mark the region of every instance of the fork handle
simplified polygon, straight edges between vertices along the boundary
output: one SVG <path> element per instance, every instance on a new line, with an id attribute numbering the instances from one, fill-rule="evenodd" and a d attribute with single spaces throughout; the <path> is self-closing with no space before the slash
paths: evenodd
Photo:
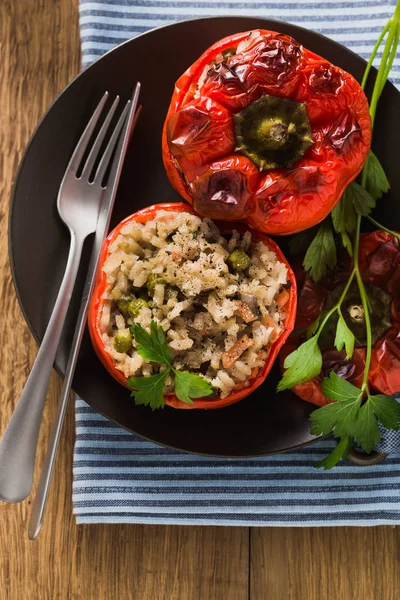
<path id="1" fill-rule="evenodd" d="M 32 369 L 3 436 L 0 442 L 0 500 L 7 502 L 20 502 L 28 496 L 32 487 L 34 466 L 39 433 L 48 386 L 56 354 L 78 271 L 84 239 L 71 234 L 71 243 L 65 272 L 53 310 L 41 345 Z"/>
<path id="2" fill-rule="evenodd" d="M 97 270 L 104 234 L 107 230 L 107 223 L 104 223 L 104 231 L 98 226 L 93 245 L 92 254 L 87 274 L 79 313 L 71 347 L 58 407 L 57 415 L 53 425 L 45 458 L 42 467 L 42 471 L 32 506 L 32 510 L 28 528 L 28 538 L 34 540 L 37 536 L 41 527 L 50 487 L 51 480 L 64 421 L 76 365 L 83 336 L 85 330 L 90 299 L 95 283 L 94 276 Z M 106 216 L 101 213 L 99 217 L 99 224 L 101 225 Z"/>

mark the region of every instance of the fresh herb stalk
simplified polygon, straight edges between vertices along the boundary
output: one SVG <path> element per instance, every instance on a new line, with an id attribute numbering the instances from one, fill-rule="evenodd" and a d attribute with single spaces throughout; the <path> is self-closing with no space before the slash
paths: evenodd
<path id="1" fill-rule="evenodd" d="M 364 317 L 366 332 L 366 353 L 365 366 L 362 385 L 361 388 L 362 392 L 367 391 L 368 389 L 368 380 L 372 350 L 372 335 L 370 313 L 367 295 L 363 281 L 359 269 L 359 246 L 360 232 L 361 216 L 358 214 L 353 253 L 354 257 L 354 269 L 357 282 L 364 312 Z"/>
<path id="2" fill-rule="evenodd" d="M 376 202 L 391 187 L 378 159 L 371 151 L 362 171 L 360 184 L 353 182 L 346 190 L 339 203 L 332 212 L 332 221 L 336 233 L 341 235 L 342 243 L 353 258 L 353 267 L 339 300 L 328 312 L 323 314 L 307 331 L 307 340 L 285 359 L 285 372 L 277 390 L 291 388 L 308 381 L 320 373 L 322 366 L 322 354 L 318 344 L 318 339 L 331 316 L 336 313 L 338 317 L 334 344 L 337 350 L 346 349 L 346 360 L 354 353 L 355 338 L 343 317 L 341 307 L 355 278 L 356 279 L 363 309 L 366 334 L 366 353 L 363 380 L 359 389 L 333 372 L 322 383 L 322 393 L 333 402 L 314 411 L 311 415 L 311 432 L 316 435 L 326 435 L 333 433 L 340 441 L 332 454 L 316 466 L 331 469 L 341 458 L 345 457 L 354 440 L 369 453 L 380 440 L 379 420 L 386 428 L 399 429 L 400 405 L 391 397 L 383 394 L 371 395 L 368 386 L 372 349 L 371 304 L 360 272 L 359 261 L 360 238 L 362 217 L 366 215 L 373 224 L 396 237 L 400 245 L 400 235 L 382 226 L 369 215 Z M 394 13 L 383 29 L 376 43 L 365 71 L 361 85 L 364 90 L 374 59 L 386 36 L 382 56 L 373 89 L 370 105 L 370 115 L 373 128 L 376 117 L 378 102 L 389 75 L 396 54 L 400 36 L 400 0 L 398 0 Z M 324 221 L 305 255 L 304 267 L 316 281 L 320 278 L 336 263 L 336 249 L 331 226 L 328 221 Z M 348 233 L 354 233 L 352 245 Z M 326 249 L 323 258 L 319 247 Z M 321 257 L 325 261 L 320 265 Z"/>
<path id="3" fill-rule="evenodd" d="M 379 37 L 374 47 L 366 68 L 364 73 L 361 85 L 362 89 L 364 89 L 374 60 L 383 40 L 389 29 L 391 25 L 391 18 L 386 24 Z"/>
<path id="4" fill-rule="evenodd" d="M 374 49 L 376 54 L 385 34 L 387 33 L 387 37 L 382 56 L 370 103 L 370 113 L 373 126 L 374 124 L 378 100 L 383 90 L 383 88 L 390 73 L 391 69 L 397 49 L 400 27 L 400 0 L 398 1 L 393 15 L 384 29 L 384 34 L 380 40 L 378 48 Z M 361 181 L 361 185 L 365 188 L 367 173 L 364 167 Z M 364 89 L 367 80 L 370 67 L 370 63 L 367 64 L 367 78 L 364 76 L 361 87 Z"/>
<path id="5" fill-rule="evenodd" d="M 340 309 L 341 311 L 341 306 L 345 298 L 356 273 L 356 269 L 354 268 L 351 273 L 344 289 L 338 301 L 327 313 L 318 328 L 315 335 L 319 336 L 324 328 L 330 317 L 337 311 L 341 314 Z"/>
<path id="6" fill-rule="evenodd" d="M 379 229 L 386 232 L 397 239 L 399 245 L 400 247 L 400 235 L 392 230 L 391 230 L 380 223 L 373 218 L 370 215 L 366 218 Z"/>
<path id="7" fill-rule="evenodd" d="M 400 0 L 398 1 L 393 15 L 386 25 L 374 49 L 364 75 L 361 87 L 364 89 L 367 81 L 372 62 L 387 32 L 387 37 L 372 94 L 370 105 L 370 112 L 372 127 L 374 126 L 378 102 L 385 84 L 390 73 L 397 50 L 399 40 L 400 24 Z M 364 311 L 367 344 L 366 347 L 366 357 L 363 381 L 361 389 L 368 392 L 368 379 L 370 367 L 372 348 L 372 336 L 370 314 L 366 290 L 359 269 L 359 244 L 362 216 L 358 213 L 354 241 L 353 253 L 354 261 L 354 269 Z M 368 159 L 361 174 L 361 186 L 366 189 L 368 173 Z"/>

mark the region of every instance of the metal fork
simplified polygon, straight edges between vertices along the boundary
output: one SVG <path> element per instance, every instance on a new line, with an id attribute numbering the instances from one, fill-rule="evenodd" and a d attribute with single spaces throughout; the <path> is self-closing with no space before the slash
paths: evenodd
<path id="1" fill-rule="evenodd" d="M 50 488 L 52 475 L 54 468 L 74 374 L 86 323 L 89 304 L 96 280 L 96 274 L 98 270 L 101 251 L 105 238 L 108 232 L 117 189 L 121 172 L 130 138 L 134 130 L 142 109 L 138 104 L 141 86 L 138 82 L 134 91 L 128 115 L 115 152 L 119 158 L 113 162 L 110 175 L 113 184 L 108 187 L 97 223 L 87 275 L 82 297 L 80 310 L 77 319 L 76 326 L 59 401 L 59 405 L 57 415 L 52 427 L 47 450 L 42 466 L 42 470 L 32 507 L 31 515 L 28 526 L 28 535 L 31 540 L 35 540 L 41 529 Z"/>
<path id="2" fill-rule="evenodd" d="M 89 144 L 109 96 L 107 91 L 103 96 L 81 137 L 74 151 L 65 173 L 58 193 L 57 206 L 60 217 L 69 230 L 71 240 L 66 269 L 46 332 L 30 374 L 0 443 L 0 500 L 8 502 L 19 502 L 26 498 L 31 490 L 38 437 L 48 385 L 77 274 L 85 239 L 95 231 L 104 196 L 108 187 L 113 185 L 112 179 L 104 183 L 104 179 L 110 164 L 119 159 L 113 155 L 118 139 L 118 133 L 122 130 L 128 113 L 129 103 L 125 106 L 92 178 L 92 172 L 100 156 L 100 151 L 119 102 L 119 97 L 117 96 L 107 114 L 80 172 L 84 156 L 89 148 Z"/>

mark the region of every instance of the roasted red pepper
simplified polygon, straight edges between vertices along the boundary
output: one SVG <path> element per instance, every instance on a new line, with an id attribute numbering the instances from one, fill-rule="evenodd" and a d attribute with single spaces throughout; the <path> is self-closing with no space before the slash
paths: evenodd
<path id="1" fill-rule="evenodd" d="M 281 334 L 269 347 L 268 356 L 263 368 L 255 369 L 250 384 L 245 387 L 238 387 L 225 398 L 206 398 L 194 399 L 193 406 L 182 402 L 174 395 L 165 396 L 165 403 L 170 406 L 183 409 L 200 408 L 212 409 L 225 407 L 246 397 L 262 384 L 270 371 L 280 349 L 293 329 L 295 319 L 297 302 L 296 285 L 294 274 L 276 243 L 261 233 L 252 231 L 252 238 L 262 242 L 276 254 L 279 260 L 287 266 L 290 287 L 281 303 L 286 306 L 287 315 Z M 103 246 L 100 258 L 95 288 L 90 303 L 88 315 L 88 327 L 93 346 L 98 357 L 110 374 L 120 383 L 126 386 L 126 379 L 122 372 L 117 369 L 111 356 L 105 349 L 101 334 L 100 321 L 105 300 L 103 296 L 107 285 L 105 273 L 102 269 L 108 254 L 109 246 L 127 223 L 134 221 L 144 223 L 153 219 L 159 210 L 168 211 L 196 213 L 193 208 L 185 204 L 179 202 L 154 205 L 141 210 L 123 220 L 108 236 Z M 235 228 L 243 233 L 247 229 L 237 222 L 230 227 L 219 223 L 220 231 L 227 232 Z"/>
<path id="2" fill-rule="evenodd" d="M 391 395 L 400 391 L 400 250 L 396 238 L 382 231 L 360 235 L 359 262 L 361 275 L 365 285 L 372 308 L 370 317 L 372 329 L 372 354 L 368 382 L 370 388 L 376 392 Z M 356 284 L 350 288 L 342 307 L 342 314 L 357 340 L 353 356 L 350 360 L 345 360 L 345 351 L 338 352 L 333 346 L 333 338 L 336 322 L 326 325 L 326 332 L 322 340 L 323 367 L 320 376 L 306 383 L 294 387 L 293 391 L 303 399 L 320 406 L 327 404 L 329 400 L 322 393 L 321 382 L 332 370 L 358 387 L 361 387 L 365 365 L 366 345 L 363 311 Z M 317 318 L 325 308 L 330 308 L 339 297 L 348 278 L 351 264 L 348 258 L 332 275 L 319 283 L 315 283 L 301 269 L 296 275 L 299 287 L 298 306 L 295 328 L 301 330 L 308 328 Z M 297 348 L 304 339 L 304 333 L 290 338 L 280 354 L 281 366 L 288 354 Z"/>
<path id="3" fill-rule="evenodd" d="M 338 201 L 344 189 L 359 173 L 366 159 L 371 139 L 371 126 L 367 100 L 360 86 L 351 75 L 304 48 L 290 36 L 263 30 L 256 30 L 227 37 L 210 47 L 177 81 L 163 130 L 163 157 L 166 170 L 172 185 L 203 216 L 225 220 L 244 220 L 257 230 L 276 235 L 293 234 L 322 221 Z"/>

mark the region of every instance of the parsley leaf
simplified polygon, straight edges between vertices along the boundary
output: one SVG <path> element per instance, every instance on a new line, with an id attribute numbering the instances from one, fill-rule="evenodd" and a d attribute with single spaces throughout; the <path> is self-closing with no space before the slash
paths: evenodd
<path id="1" fill-rule="evenodd" d="M 193 404 L 192 398 L 200 398 L 209 396 L 213 393 L 213 389 L 209 382 L 199 376 L 186 372 L 174 370 L 175 393 L 179 400 L 188 404 Z"/>
<path id="2" fill-rule="evenodd" d="M 157 325 L 155 321 L 151 321 L 150 328 L 150 334 L 153 341 L 153 346 L 156 352 L 164 357 L 166 363 L 171 363 L 172 357 L 169 349 L 166 342 L 166 338 L 165 333 L 162 327 Z"/>
<path id="3" fill-rule="evenodd" d="M 345 438 L 346 437 L 355 438 L 359 446 L 367 452 L 371 452 L 378 443 L 381 436 L 378 421 L 380 420 L 385 427 L 398 430 L 400 426 L 400 405 L 394 398 L 381 394 L 374 396 L 368 396 L 365 402 L 361 405 L 363 394 L 361 390 L 331 371 L 328 378 L 323 381 L 322 390 L 325 396 L 334 402 L 314 411 L 310 416 L 311 424 L 311 432 L 315 435 L 327 435 L 332 432 L 337 437 Z"/>
<path id="4" fill-rule="evenodd" d="M 360 407 L 354 427 L 353 434 L 356 439 L 359 446 L 369 453 L 380 442 L 381 434 L 376 417 L 375 418 L 373 403 L 371 403 L 370 399 L 367 399 L 365 403 Z"/>
<path id="5" fill-rule="evenodd" d="M 344 436 L 339 442 L 334 450 L 327 457 L 320 461 L 316 464 L 316 468 L 322 468 L 326 470 L 332 469 L 342 458 L 346 458 L 347 455 L 352 446 L 352 439 L 348 436 Z"/>
<path id="6" fill-rule="evenodd" d="M 375 208 L 376 204 L 376 200 L 371 196 L 369 192 L 360 185 L 354 181 L 346 188 L 346 192 L 351 196 L 354 208 L 357 214 L 363 216 L 368 216 L 373 208 Z"/>
<path id="7" fill-rule="evenodd" d="M 304 254 L 312 240 L 317 228 L 315 227 L 303 231 L 296 234 L 289 240 L 288 245 L 290 253 L 293 256 L 300 254 Z"/>
<path id="8" fill-rule="evenodd" d="M 349 400 L 357 396 L 361 395 L 361 390 L 349 382 L 342 378 L 338 376 L 335 372 L 331 371 L 328 378 L 325 379 L 322 384 L 322 389 L 325 396 L 331 400 L 336 401 Z"/>
<path id="9" fill-rule="evenodd" d="M 369 402 L 372 402 L 374 413 L 385 428 L 397 430 L 400 425 L 400 405 L 393 397 L 382 394 L 369 397 Z"/>
<path id="10" fill-rule="evenodd" d="M 304 258 L 303 265 L 306 271 L 309 271 L 311 277 L 316 281 L 318 281 L 326 275 L 327 271 L 335 266 L 337 260 L 336 247 L 331 226 L 329 221 L 324 221 L 320 226 L 317 233 L 309 247 Z"/>
<path id="11" fill-rule="evenodd" d="M 346 351 L 346 360 L 349 360 L 352 356 L 354 351 L 355 339 L 354 335 L 348 326 L 343 316 L 339 312 L 339 316 L 336 329 L 336 333 L 335 337 L 334 344 L 337 350 L 340 351 L 345 347 Z"/>
<path id="12" fill-rule="evenodd" d="M 359 446 L 367 452 L 371 452 L 379 442 L 381 438 L 381 434 L 378 423 L 378 419 L 387 429 L 399 429 L 400 409 L 400 405 L 393 397 L 382 394 L 378 394 L 375 396 L 369 396 L 358 412 L 355 419 L 350 426 L 351 431 L 351 435 L 344 435 L 336 447 L 331 454 L 319 462 L 315 467 L 321 467 L 326 470 L 331 469 L 338 463 L 341 458 L 346 458 L 346 456 L 352 446 L 352 438 L 355 437 Z M 346 385 L 346 393 L 351 390 Z"/>
<path id="13" fill-rule="evenodd" d="M 127 380 L 128 387 L 133 390 L 131 395 L 135 400 L 135 404 L 140 405 L 149 405 L 152 410 L 164 407 L 164 397 L 163 393 L 164 385 L 164 381 L 170 369 L 156 375 L 150 376 L 133 377 Z"/>
<path id="14" fill-rule="evenodd" d="M 325 316 L 326 312 L 324 311 L 319 314 L 315 320 L 306 330 L 306 336 L 307 340 L 314 336 L 318 329 L 319 325 L 321 321 Z"/>
<path id="15" fill-rule="evenodd" d="M 367 452 L 371 452 L 375 446 L 379 443 L 381 436 L 378 420 L 388 429 L 399 429 L 400 423 L 400 404 L 392 397 L 381 394 L 373 396 L 369 395 L 366 401 L 361 408 L 357 417 L 353 434 L 356 439 L 358 444 Z"/>
<path id="16" fill-rule="evenodd" d="M 278 384 L 277 391 L 281 391 L 292 388 L 297 385 L 309 381 L 320 373 L 322 366 L 322 357 L 320 349 L 318 345 L 318 337 L 312 337 L 301 345 L 293 352 L 287 356 L 284 362 L 285 371 L 282 378 Z"/>
<path id="17" fill-rule="evenodd" d="M 363 394 L 361 390 L 331 371 L 328 378 L 323 381 L 322 386 L 323 394 L 329 399 L 335 401 L 312 412 L 310 416 L 311 424 L 311 432 L 315 435 L 327 435 L 332 432 L 337 437 L 343 437 L 347 435 L 353 436 L 353 430 L 354 422 L 360 407 Z"/>
<path id="18" fill-rule="evenodd" d="M 353 204 L 353 197 L 350 188 L 352 186 L 348 186 L 345 191 L 340 200 L 331 211 L 331 215 L 334 228 L 337 233 L 353 233 L 356 226 L 356 215 Z"/>
<path id="19" fill-rule="evenodd" d="M 139 344 L 137 348 L 138 353 L 146 360 L 157 363 L 171 365 L 172 359 L 170 351 L 166 343 L 165 333 L 162 328 L 152 321 L 150 327 L 150 335 L 140 324 L 134 324 L 130 329 L 135 339 Z"/>
<path id="20" fill-rule="evenodd" d="M 333 226 L 336 232 L 340 234 L 343 247 L 347 250 L 350 256 L 354 255 L 351 241 L 348 234 L 354 232 L 356 225 L 356 213 L 353 204 L 352 194 L 347 187 L 339 202 L 335 206 L 331 212 Z"/>
<path id="21" fill-rule="evenodd" d="M 353 257 L 353 249 L 351 241 L 347 233 L 345 232 L 341 232 L 341 239 L 343 247 L 345 248 L 350 256 Z"/>
<path id="22" fill-rule="evenodd" d="M 321 435 L 325 436 L 331 433 L 337 437 L 341 437 L 345 435 L 353 435 L 353 429 L 354 421 L 360 406 L 361 400 L 361 396 L 328 404 L 312 412 L 310 416 L 311 424 L 310 430 L 313 435 Z"/>
<path id="23" fill-rule="evenodd" d="M 321 322 L 324 321 L 325 318 L 328 312 L 329 311 L 323 310 L 317 317 L 313 323 L 305 330 L 306 332 L 306 337 L 307 341 L 309 339 L 316 334 Z M 332 318 L 332 315 L 328 320 L 326 324 L 325 322 L 324 328 L 319 336 L 323 335 L 324 331 L 326 327 L 330 322 Z"/>
<path id="24" fill-rule="evenodd" d="M 372 197 L 376 200 L 380 199 L 384 193 L 388 192 L 390 185 L 384 170 L 377 156 L 370 150 L 367 163 L 367 173 L 366 188 Z"/>
<path id="25" fill-rule="evenodd" d="M 135 398 L 135 403 L 149 405 L 153 409 L 164 407 L 164 398 L 163 393 L 165 378 L 172 370 L 174 374 L 175 393 L 179 400 L 188 404 L 193 404 L 192 398 L 198 398 L 210 396 L 213 392 L 212 386 L 201 376 L 184 371 L 178 371 L 172 368 L 172 356 L 167 344 L 164 331 L 155 321 L 151 321 L 149 334 L 140 324 L 133 324 L 130 329 L 138 344 L 137 351 L 145 360 L 169 366 L 164 372 L 151 376 L 133 377 L 127 380 L 127 384 L 133 391 L 131 395 Z"/>

